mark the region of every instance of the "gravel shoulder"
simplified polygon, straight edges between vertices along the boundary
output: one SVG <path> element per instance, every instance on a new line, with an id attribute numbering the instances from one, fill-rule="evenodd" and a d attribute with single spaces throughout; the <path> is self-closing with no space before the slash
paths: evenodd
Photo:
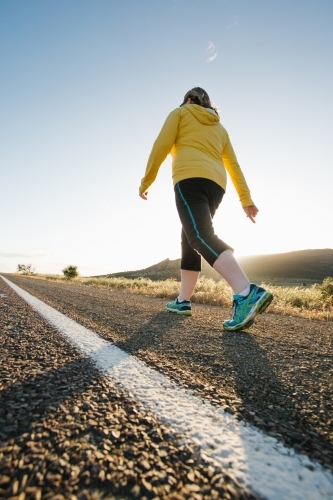
<path id="1" fill-rule="evenodd" d="M 269 434 L 278 438 L 298 452 L 305 453 L 333 470 L 333 417 L 332 413 L 333 371 L 333 323 L 264 313 L 246 333 L 235 333 L 223 332 L 221 327 L 223 319 L 230 316 L 231 311 L 212 306 L 194 305 L 193 317 L 182 317 L 165 312 L 165 300 L 135 295 L 127 292 L 66 283 L 59 283 L 15 276 L 6 276 L 16 284 L 80 323 L 174 379 L 180 384 L 209 399 L 237 417 L 251 422 Z"/>
<path id="2" fill-rule="evenodd" d="M 174 434 L 140 406 L 127 394 L 99 372 L 93 364 L 79 353 L 56 331 L 37 314 L 0 278 L 0 340 L 1 344 L 0 387 L 0 497 L 15 500 L 65 499 L 80 500 L 151 498 L 174 499 L 192 498 L 197 500 L 222 498 L 233 499 L 253 499 L 258 498 L 241 488 L 228 471 L 214 467 L 202 461 L 194 448 L 181 442 L 181 436 Z"/>

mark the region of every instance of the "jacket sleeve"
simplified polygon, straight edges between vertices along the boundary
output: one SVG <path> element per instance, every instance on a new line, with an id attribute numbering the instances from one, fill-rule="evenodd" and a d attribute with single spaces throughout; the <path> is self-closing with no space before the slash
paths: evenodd
<path id="1" fill-rule="evenodd" d="M 148 160 L 146 170 L 139 189 L 140 195 L 149 188 L 156 178 L 159 168 L 170 152 L 177 138 L 179 121 L 179 107 L 169 114 L 156 140 L 155 141 Z"/>
<path id="2" fill-rule="evenodd" d="M 222 159 L 227 171 L 238 194 L 242 207 L 252 206 L 254 203 L 251 198 L 250 191 L 246 182 L 245 178 L 239 165 L 228 135 L 227 136 L 227 142 L 223 150 L 222 155 Z"/>

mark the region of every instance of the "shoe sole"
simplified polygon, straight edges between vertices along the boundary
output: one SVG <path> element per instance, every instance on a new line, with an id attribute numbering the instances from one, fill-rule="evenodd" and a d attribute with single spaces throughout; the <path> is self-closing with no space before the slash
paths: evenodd
<path id="1" fill-rule="evenodd" d="M 166 309 L 168 312 L 175 313 L 179 315 L 183 315 L 190 316 L 192 315 L 192 311 L 179 311 L 175 309 L 173 309 L 166 307 Z"/>
<path id="2" fill-rule="evenodd" d="M 271 303 L 274 297 L 271 293 L 267 292 L 266 291 L 266 295 L 263 296 L 261 302 L 257 303 L 255 309 L 251 311 L 247 319 L 241 325 L 237 325 L 234 327 L 225 327 L 223 324 L 223 328 L 227 331 L 239 331 L 248 328 L 253 325 L 256 316 L 263 313 L 268 307 Z"/>

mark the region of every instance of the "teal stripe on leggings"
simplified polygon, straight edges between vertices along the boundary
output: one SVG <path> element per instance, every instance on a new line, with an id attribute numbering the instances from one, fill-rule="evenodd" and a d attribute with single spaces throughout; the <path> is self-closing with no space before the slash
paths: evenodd
<path id="1" fill-rule="evenodd" d="M 216 257 L 219 257 L 219 253 L 218 255 L 201 237 L 197 227 L 196 224 L 195 220 L 190 208 L 183 195 L 179 186 L 179 182 L 177 185 L 177 187 L 178 191 L 187 209 L 193 224 L 194 229 L 196 233 L 197 237 Z"/>

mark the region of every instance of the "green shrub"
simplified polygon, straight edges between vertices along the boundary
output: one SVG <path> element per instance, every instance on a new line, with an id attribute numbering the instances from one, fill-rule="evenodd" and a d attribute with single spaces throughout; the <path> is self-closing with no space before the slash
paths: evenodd
<path id="1" fill-rule="evenodd" d="M 333 279 L 332 277 L 328 277 L 324 279 L 322 284 L 320 287 L 321 294 L 324 299 L 331 299 L 329 298 L 333 297 Z"/>
<path id="2" fill-rule="evenodd" d="M 32 266 L 32 264 L 18 264 L 17 268 L 17 272 L 22 274 L 23 275 L 31 275 L 35 274 L 35 270 Z"/>
<path id="3" fill-rule="evenodd" d="M 65 278 L 68 279 L 73 279 L 79 276 L 77 266 L 70 265 L 68 266 L 62 270 L 63 273 Z"/>

